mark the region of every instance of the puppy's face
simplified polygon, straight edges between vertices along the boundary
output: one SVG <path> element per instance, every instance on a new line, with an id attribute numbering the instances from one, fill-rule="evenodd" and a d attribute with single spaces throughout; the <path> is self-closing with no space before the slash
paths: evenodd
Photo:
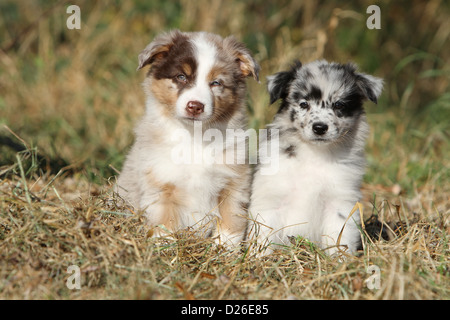
<path id="1" fill-rule="evenodd" d="M 382 80 L 369 75 L 357 73 L 354 65 L 346 64 L 329 63 L 325 61 L 316 61 L 303 67 L 299 61 L 290 71 L 278 73 L 268 78 L 268 87 L 272 103 L 281 98 L 282 102 L 277 117 L 282 117 L 291 129 L 299 133 L 301 139 L 307 143 L 320 144 L 336 142 L 343 138 L 354 129 L 363 113 L 363 100 L 368 99 L 376 103 L 382 89 Z"/>
<path id="2" fill-rule="evenodd" d="M 149 44 L 139 56 L 139 69 L 148 64 L 152 65 L 143 86 L 150 97 L 155 98 L 158 102 L 155 107 L 161 108 L 161 115 L 169 117 L 175 117 L 189 123 L 194 121 L 215 122 L 226 121 L 241 107 L 245 94 L 245 77 L 252 76 L 258 80 L 259 67 L 247 49 L 233 38 L 229 37 L 224 39 L 219 36 L 207 33 L 183 33 L 179 31 L 175 31 L 160 36 Z"/>

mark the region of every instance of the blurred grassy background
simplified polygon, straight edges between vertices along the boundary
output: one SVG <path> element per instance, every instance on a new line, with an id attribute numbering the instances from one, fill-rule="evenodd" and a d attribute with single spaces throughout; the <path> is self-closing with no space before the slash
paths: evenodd
<path id="1" fill-rule="evenodd" d="M 44 156 L 62 165 L 72 164 L 76 172 L 99 184 L 115 173 L 111 166 L 120 169 L 125 155 L 133 140 L 133 125 L 144 111 L 144 95 L 140 86 L 146 72 L 136 72 L 138 54 L 158 33 L 174 28 L 190 31 L 204 30 L 224 35 L 233 34 L 251 49 L 262 66 L 262 84 L 249 80 L 249 108 L 251 127 L 261 127 L 270 121 L 277 106 L 269 106 L 264 77 L 287 67 L 295 58 L 305 62 L 320 58 L 342 62 L 355 61 L 362 71 L 385 78 L 385 89 L 377 106 L 368 103 L 366 108 L 372 130 L 367 149 L 369 166 L 365 181 L 384 190 L 397 186 L 411 198 L 420 193 L 426 193 L 426 201 L 437 202 L 444 211 L 448 211 L 449 184 L 450 70 L 450 4 L 445 1 L 376 1 L 381 9 L 381 30 L 370 30 L 366 27 L 367 9 L 374 1 L 309 1 L 287 0 L 273 2 L 262 0 L 240 1 L 236 0 L 160 1 L 70 1 L 1 0 L 0 5 L 0 137 L 22 143 L 6 129 L 5 125 Z M 68 30 L 66 9 L 72 3 L 81 8 L 81 30 Z M 0 168 L 16 162 L 16 150 L 3 143 L 0 147 Z"/>

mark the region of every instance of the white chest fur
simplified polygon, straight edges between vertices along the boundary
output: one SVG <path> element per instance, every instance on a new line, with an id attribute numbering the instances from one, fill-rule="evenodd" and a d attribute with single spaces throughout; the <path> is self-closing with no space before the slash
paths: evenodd
<path id="1" fill-rule="evenodd" d="M 257 172 L 254 176 L 250 213 L 261 225 L 259 232 L 260 237 L 274 243 L 289 243 L 286 237 L 300 235 L 323 246 L 328 242 L 324 241 L 324 237 L 333 236 L 335 241 L 338 233 L 351 209 L 360 196 L 359 190 L 363 172 L 362 166 L 354 164 L 364 161 L 353 156 L 351 164 L 347 159 L 343 159 L 324 152 L 318 152 L 317 148 L 302 144 L 296 148 L 296 156 L 291 156 L 285 153 L 280 152 L 280 169 L 276 175 L 262 175 Z M 335 231 L 329 231 L 328 223 L 335 226 Z"/>

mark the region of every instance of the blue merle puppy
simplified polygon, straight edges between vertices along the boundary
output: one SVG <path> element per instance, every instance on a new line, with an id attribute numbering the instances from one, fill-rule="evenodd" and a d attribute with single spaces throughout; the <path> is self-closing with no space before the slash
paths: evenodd
<path id="1" fill-rule="evenodd" d="M 354 64 L 329 63 L 321 59 L 305 65 L 298 62 L 289 70 L 268 77 L 268 90 L 270 94 L 271 104 L 281 99 L 279 110 L 269 128 L 278 130 L 279 140 L 267 143 L 279 143 L 279 171 L 274 175 L 261 174 L 262 168 L 269 163 L 262 158 L 255 174 L 251 199 L 250 212 L 255 222 L 250 232 L 249 238 L 257 238 L 262 250 L 289 243 L 289 236 L 301 236 L 316 243 L 330 254 L 342 250 L 353 253 L 357 250 L 360 240 L 359 226 L 361 217 L 357 212 L 347 219 L 354 206 L 361 197 L 360 188 L 365 170 L 364 146 L 369 130 L 363 106 L 365 99 L 376 103 L 382 89 L 383 81 L 376 77 L 358 72 Z"/>

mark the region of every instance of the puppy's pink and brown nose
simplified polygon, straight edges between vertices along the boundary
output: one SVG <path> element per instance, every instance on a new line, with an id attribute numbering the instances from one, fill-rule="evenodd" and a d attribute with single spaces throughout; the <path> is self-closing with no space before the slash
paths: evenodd
<path id="1" fill-rule="evenodd" d="M 190 101 L 187 103 L 186 110 L 188 114 L 189 115 L 195 117 L 199 115 L 204 112 L 204 104 L 198 101 Z"/>

